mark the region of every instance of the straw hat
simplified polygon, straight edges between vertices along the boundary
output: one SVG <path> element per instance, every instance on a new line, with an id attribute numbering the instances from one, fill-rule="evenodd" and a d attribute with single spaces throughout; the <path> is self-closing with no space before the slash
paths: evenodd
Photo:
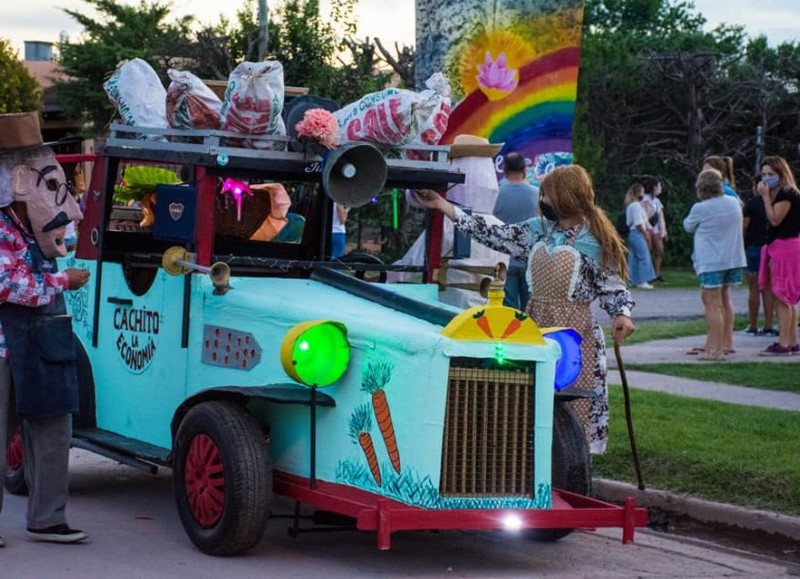
<path id="1" fill-rule="evenodd" d="M 460 134 L 455 137 L 450 147 L 449 157 L 452 159 L 463 157 L 493 157 L 500 153 L 504 143 L 496 144 L 490 144 L 487 138 L 466 134 Z"/>
<path id="2" fill-rule="evenodd" d="M 41 147 L 43 143 L 38 114 L 38 112 L 10 113 L 0 115 L 0 154 L 23 151 Z"/>

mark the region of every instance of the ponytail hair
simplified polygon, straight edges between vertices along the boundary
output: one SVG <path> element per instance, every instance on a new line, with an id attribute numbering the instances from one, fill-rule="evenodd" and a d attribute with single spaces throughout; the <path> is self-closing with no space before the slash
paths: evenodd
<path id="1" fill-rule="evenodd" d="M 710 156 L 705 158 L 702 165 L 708 165 L 721 173 L 723 178 L 733 190 L 735 189 L 734 166 L 732 157 L 723 155 L 719 156 Z"/>

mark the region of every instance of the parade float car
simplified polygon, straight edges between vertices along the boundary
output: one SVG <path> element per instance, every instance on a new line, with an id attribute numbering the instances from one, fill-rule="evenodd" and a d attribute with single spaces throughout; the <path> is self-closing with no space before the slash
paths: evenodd
<path id="1" fill-rule="evenodd" d="M 100 156 L 62 156 L 61 163 L 94 162 L 76 249 L 61 266 L 89 268 L 92 280 L 82 289 L 65 293 L 73 320 L 81 394 L 80 414 L 75 418 L 73 445 L 145 469 L 172 468 L 177 511 L 190 540 L 204 553 L 229 556 L 252 548 L 261 538 L 271 515 L 272 494 L 296 500 L 293 531 L 301 531 L 300 504 L 349 522 L 352 529 L 376 532 L 378 548 L 389 549 L 391 534 L 399 531 L 463 529 L 511 530 L 534 539 L 555 540 L 579 528 L 621 527 L 623 542 L 632 542 L 635 528 L 646 524 L 647 513 L 628 499 L 623 507 L 588 498 L 592 473 L 583 430 L 568 402 L 586 393 L 571 393 L 567 384 L 577 362 L 571 330 L 540 329 L 524 313 L 502 306 L 502 283 L 491 285 L 487 305 L 461 312 L 437 302 L 437 283 L 387 284 L 366 282 L 361 274 L 393 267 L 328 259 L 332 200 L 355 204 L 384 187 L 443 189 L 465 177 L 448 169 L 447 147 L 424 147 L 422 160 L 405 160 L 370 145 L 348 144 L 322 158 L 313 152 L 271 142 L 260 148 L 241 148 L 241 136 L 217 131 L 174 131 L 115 125 Z M 15 493 L 24 491 L 19 435 L 10 440 L 6 486 Z M 291 204 L 269 233 L 256 240 L 283 202 L 264 190 L 281 182 Z M 419 270 L 426 281 L 434 281 L 436 250 Z M 138 208 L 114 203 L 138 187 Z M 435 248 L 435 220 L 429 230 Z"/>

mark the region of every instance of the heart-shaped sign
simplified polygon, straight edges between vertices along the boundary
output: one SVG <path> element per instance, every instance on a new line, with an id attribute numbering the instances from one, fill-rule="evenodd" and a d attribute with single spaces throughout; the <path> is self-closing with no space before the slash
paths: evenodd
<path id="1" fill-rule="evenodd" d="M 180 203 L 170 203 L 169 208 L 168 206 L 169 213 L 171 217 L 174 221 L 178 221 L 181 218 L 185 208 L 184 204 Z"/>

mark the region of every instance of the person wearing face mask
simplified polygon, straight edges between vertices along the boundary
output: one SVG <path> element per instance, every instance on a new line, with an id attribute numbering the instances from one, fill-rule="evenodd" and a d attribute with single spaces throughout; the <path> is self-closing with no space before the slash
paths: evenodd
<path id="1" fill-rule="evenodd" d="M 634 331 L 631 313 L 634 303 L 626 284 L 627 268 L 624 244 L 602 209 L 596 205 L 591 178 L 579 165 L 558 166 L 543 178 L 540 185 L 539 215 L 520 223 L 491 225 L 481 216 L 467 214 L 432 190 L 419 190 L 417 195 L 422 205 L 441 211 L 461 230 L 483 245 L 526 261 L 528 265 L 527 277 L 531 296 L 525 312 L 541 327 L 564 326 L 575 328 L 582 337 L 581 351 L 583 362 L 580 374 L 572 389 L 594 391 L 595 398 L 574 400 L 571 404 L 583 423 L 591 452 L 597 454 L 605 452 L 608 434 L 608 408 L 606 357 L 603 333 L 592 313 L 590 303 L 597 298 L 612 319 L 612 337 L 618 344 Z"/>
<path id="2" fill-rule="evenodd" d="M 645 210 L 642 203 L 644 188 L 641 183 L 635 183 L 629 187 L 624 200 L 626 207 L 626 220 L 628 227 L 628 257 L 629 281 L 632 286 L 639 289 L 651 290 L 655 287 L 649 283 L 655 276 L 648 241 L 650 234 L 650 225 L 647 219 Z"/>
<path id="3" fill-rule="evenodd" d="M 759 277 L 759 288 L 764 289 L 769 288 L 774 298 L 774 307 L 778 320 L 779 340 L 760 353 L 765 356 L 786 356 L 800 353 L 798 342 L 798 316 L 797 305 L 800 300 L 800 209 L 800 197 L 793 174 L 786 160 L 778 156 L 769 156 L 764 159 L 762 167 L 762 180 L 757 186 L 757 192 L 763 199 L 768 223 L 766 244 L 762 249 Z"/>
<path id="4" fill-rule="evenodd" d="M 668 239 L 668 235 L 665 220 L 664 207 L 659 197 L 662 191 L 662 184 L 660 178 L 653 176 L 646 176 L 641 179 L 644 190 L 642 204 L 645 209 L 650 227 L 649 238 L 652 255 L 652 260 L 655 277 L 654 281 L 664 283 L 661 273 L 664 255 L 664 244 Z"/>

